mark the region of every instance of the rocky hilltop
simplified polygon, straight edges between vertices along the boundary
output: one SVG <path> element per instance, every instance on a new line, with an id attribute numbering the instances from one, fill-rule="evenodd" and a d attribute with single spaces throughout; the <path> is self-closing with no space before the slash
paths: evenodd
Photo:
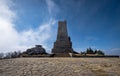
<path id="1" fill-rule="evenodd" d="M 6 59 L 0 60 L 0 76 L 120 76 L 120 58 L 17 58 L 13 59 Z"/>

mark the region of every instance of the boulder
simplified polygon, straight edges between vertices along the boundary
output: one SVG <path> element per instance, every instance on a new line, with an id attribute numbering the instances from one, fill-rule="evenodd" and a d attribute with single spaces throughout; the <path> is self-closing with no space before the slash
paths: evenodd
<path id="1" fill-rule="evenodd" d="M 35 47 L 28 49 L 24 52 L 26 54 L 31 55 L 35 55 L 42 54 L 40 55 L 44 54 L 47 54 L 46 51 L 42 46 L 43 45 L 36 45 Z"/>

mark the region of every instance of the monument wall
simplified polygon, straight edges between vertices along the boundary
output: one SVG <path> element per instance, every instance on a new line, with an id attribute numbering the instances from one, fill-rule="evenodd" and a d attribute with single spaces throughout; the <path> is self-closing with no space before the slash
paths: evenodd
<path id="1" fill-rule="evenodd" d="M 52 53 L 56 54 L 57 53 L 73 53 L 74 52 L 72 48 L 72 43 L 70 37 L 68 35 L 67 29 L 67 25 L 66 21 L 59 21 L 58 23 L 58 27 L 57 38 L 55 42 L 54 43 L 53 50 L 52 48 Z"/>

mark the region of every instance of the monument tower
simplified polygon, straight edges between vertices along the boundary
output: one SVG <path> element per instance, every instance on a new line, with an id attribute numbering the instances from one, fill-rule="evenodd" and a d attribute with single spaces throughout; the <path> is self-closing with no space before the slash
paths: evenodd
<path id="1" fill-rule="evenodd" d="M 52 48 L 52 53 L 56 54 L 61 53 L 73 53 L 74 52 L 72 48 L 72 43 L 70 37 L 68 35 L 67 29 L 67 25 L 66 21 L 59 21 L 58 23 L 58 27 L 57 38 L 55 42 L 54 43 L 53 50 Z"/>

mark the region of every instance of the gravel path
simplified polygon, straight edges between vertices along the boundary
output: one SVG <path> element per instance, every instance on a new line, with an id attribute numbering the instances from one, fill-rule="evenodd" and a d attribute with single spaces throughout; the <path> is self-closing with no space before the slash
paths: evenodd
<path id="1" fill-rule="evenodd" d="M 120 58 L 18 58 L 14 59 L 8 59 L 0 60 L 0 76 L 120 76 Z"/>

